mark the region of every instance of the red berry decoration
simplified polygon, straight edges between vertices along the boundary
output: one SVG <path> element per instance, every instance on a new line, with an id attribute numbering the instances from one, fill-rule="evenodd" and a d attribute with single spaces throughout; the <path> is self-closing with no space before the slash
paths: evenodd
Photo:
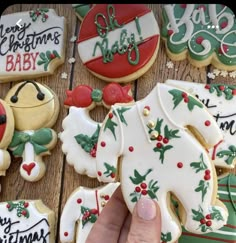
<path id="1" fill-rule="evenodd" d="M 200 220 L 201 225 L 202 224 L 206 224 L 206 220 L 204 218 Z"/>
<path id="2" fill-rule="evenodd" d="M 25 201 L 24 206 L 26 209 L 29 205 L 29 203 L 27 202 L 26 203 Z"/>
<path id="3" fill-rule="evenodd" d="M 198 44 L 202 44 L 202 43 L 204 39 L 202 36 L 200 36 L 196 38 L 196 43 Z"/>
<path id="4" fill-rule="evenodd" d="M 211 176 L 209 175 L 205 175 L 204 178 L 206 180 L 210 180 Z"/>
<path id="5" fill-rule="evenodd" d="M 113 113 L 109 113 L 109 118 L 112 119 L 113 117 Z"/>
<path id="6" fill-rule="evenodd" d="M 133 152 L 134 150 L 133 146 L 130 146 L 129 149 L 130 152 Z"/>
<path id="7" fill-rule="evenodd" d="M 211 219 L 211 214 L 207 214 L 206 217 L 206 219 L 209 219 L 207 220 Z"/>
<path id="8" fill-rule="evenodd" d="M 205 122 L 205 126 L 210 126 L 211 124 L 212 123 L 208 120 L 206 121 Z"/>
<path id="9" fill-rule="evenodd" d="M 210 89 L 211 87 L 208 83 L 206 86 L 205 84 L 205 89 Z"/>
<path id="10" fill-rule="evenodd" d="M 140 185 L 142 189 L 146 189 L 147 188 L 147 184 L 145 183 L 141 183 L 141 185 Z"/>
<path id="11" fill-rule="evenodd" d="M 98 176 L 101 176 L 102 174 L 102 172 L 100 171 L 98 171 Z"/>
<path id="12" fill-rule="evenodd" d="M 68 232 L 64 232 L 64 236 L 67 237 L 68 236 Z"/>
<path id="13" fill-rule="evenodd" d="M 109 195 L 105 195 L 104 198 L 106 201 L 109 200 L 110 196 L 109 198 Z"/>
<path id="14" fill-rule="evenodd" d="M 111 175 L 111 178 L 115 178 L 115 173 L 111 173 L 110 177 Z"/>
<path id="15" fill-rule="evenodd" d="M 50 59 L 54 59 L 56 57 L 55 54 L 51 53 L 50 55 Z"/>
<path id="16" fill-rule="evenodd" d="M 219 85 L 219 89 L 222 91 L 226 90 L 225 89 L 225 86 L 221 85 L 220 87 Z"/>
<path id="17" fill-rule="evenodd" d="M 184 98 L 188 96 L 186 92 L 182 92 L 182 97 Z"/>
<path id="18" fill-rule="evenodd" d="M 170 29 L 169 31 L 168 29 L 168 34 L 169 36 L 173 34 L 174 32 L 174 31 Z"/>
<path id="19" fill-rule="evenodd" d="M 80 198 L 78 198 L 77 201 L 78 204 L 81 204 L 82 203 L 82 199 Z"/>
<path id="20" fill-rule="evenodd" d="M 178 168 L 182 168 L 183 167 L 183 163 L 182 162 L 178 162 L 177 165 Z"/>
<path id="21" fill-rule="evenodd" d="M 163 137 L 160 135 L 158 135 L 157 139 L 158 141 L 162 141 Z"/>
<path id="22" fill-rule="evenodd" d="M 7 204 L 6 207 L 9 208 L 12 206 L 9 204 Z"/>
<path id="23" fill-rule="evenodd" d="M 208 169 L 206 170 L 205 171 L 205 175 L 210 175 L 211 171 Z"/>
<path id="24" fill-rule="evenodd" d="M 184 100 L 185 103 L 188 103 L 189 102 L 189 98 L 187 97 L 185 97 Z"/>
<path id="25" fill-rule="evenodd" d="M 157 149 L 158 148 L 161 148 L 162 146 L 162 142 L 161 144 L 160 142 L 156 144 Z"/>
<path id="26" fill-rule="evenodd" d="M 206 222 L 206 224 L 209 228 L 212 224 L 212 220 L 211 222 L 210 220 Z"/>
<path id="27" fill-rule="evenodd" d="M 167 144 L 169 141 L 169 139 L 168 138 L 164 138 L 163 141 L 163 143 Z"/>
<path id="28" fill-rule="evenodd" d="M 22 213 L 23 216 L 26 216 L 27 215 L 27 211 L 23 210 Z"/>
<path id="29" fill-rule="evenodd" d="M 145 106 L 144 109 L 146 109 L 150 111 L 150 106 Z"/>
<path id="30" fill-rule="evenodd" d="M 139 193 L 141 190 L 141 189 L 138 185 L 136 188 L 135 186 L 135 191 Z"/>
<path id="31" fill-rule="evenodd" d="M 107 146 L 106 145 L 106 144 L 103 140 L 101 143 L 102 148 L 103 147 Z"/>
<path id="32" fill-rule="evenodd" d="M 98 210 L 96 209 L 91 209 L 90 212 L 92 214 L 97 214 L 98 212 Z"/>
<path id="33" fill-rule="evenodd" d="M 48 17 L 48 15 L 46 14 L 44 16 L 46 20 Z"/>
<path id="34" fill-rule="evenodd" d="M 143 195 L 147 195 L 147 190 L 143 189 L 145 190 L 142 190 L 141 194 Z"/>

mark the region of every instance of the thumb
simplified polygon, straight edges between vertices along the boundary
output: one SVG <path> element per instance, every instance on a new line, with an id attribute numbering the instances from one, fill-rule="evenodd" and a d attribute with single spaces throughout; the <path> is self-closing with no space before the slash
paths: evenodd
<path id="1" fill-rule="evenodd" d="M 154 200 L 147 198 L 141 198 L 136 204 L 132 215 L 132 219 L 129 234 L 128 232 L 127 243 L 143 242 L 150 243 L 159 243 L 160 241 L 161 229 L 161 217 L 160 210 L 158 205 Z"/>

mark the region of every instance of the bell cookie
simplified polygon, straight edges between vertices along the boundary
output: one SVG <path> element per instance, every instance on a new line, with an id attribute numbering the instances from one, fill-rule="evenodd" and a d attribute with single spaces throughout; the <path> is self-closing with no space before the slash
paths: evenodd
<path id="1" fill-rule="evenodd" d="M 46 168 L 41 156 L 50 155 L 50 150 L 54 148 L 57 142 L 57 133 L 51 128 L 55 123 L 59 113 L 59 101 L 57 95 L 48 87 L 34 81 L 25 81 L 19 83 L 11 88 L 8 92 L 5 98 L 6 103 L 12 108 L 15 121 L 15 131 L 11 142 L 8 147 L 12 152 L 15 157 L 23 157 L 23 161 L 20 168 L 20 173 L 25 180 L 32 181 L 36 181 L 43 178 Z"/>
<path id="2" fill-rule="evenodd" d="M 94 89 L 87 85 L 78 85 L 72 90 L 66 90 L 67 97 L 63 104 L 69 108 L 69 114 L 63 119 L 62 124 L 63 131 L 60 133 L 59 137 L 62 143 L 62 150 L 66 157 L 67 164 L 74 166 L 75 171 L 80 174 L 85 174 L 96 179 L 97 174 L 96 171 L 96 163 L 95 159 L 96 155 L 96 149 L 98 136 L 100 129 L 101 123 L 93 120 L 90 116 L 90 111 L 99 105 L 109 108 L 112 104 L 121 103 L 133 102 L 133 99 L 130 85 L 121 86 L 119 83 L 110 83 L 101 90 L 99 89 Z"/>
<path id="3" fill-rule="evenodd" d="M 153 13 L 149 8 L 142 4 L 96 4 L 86 15 L 82 21 L 78 39 L 78 50 L 80 58 L 87 69 L 94 75 L 103 80 L 110 82 L 129 82 L 135 80 L 146 72 L 152 65 L 156 58 L 159 47 L 159 36 L 160 36 L 158 24 Z"/>
<path id="4" fill-rule="evenodd" d="M 64 17 L 58 16 L 53 9 L 43 8 L 39 8 L 34 10 L 26 12 L 20 12 L 1 16 L 0 25 L 0 83 L 9 81 L 22 80 L 53 74 L 54 70 L 65 61 L 65 53 L 66 22 Z"/>
<path id="5" fill-rule="evenodd" d="M 41 200 L 19 200 L 15 201 L 0 202 L 0 221 L 1 225 L 0 230 L 0 242 L 34 242 L 55 243 L 55 216 L 54 212 L 50 210 L 47 206 L 45 206 Z"/>
<path id="6" fill-rule="evenodd" d="M 88 235 L 97 219 L 101 213 L 107 202 L 108 202 L 112 195 L 119 185 L 119 183 L 111 183 L 94 189 L 83 187 L 79 187 L 71 194 L 66 203 L 63 209 L 60 220 L 60 241 L 63 243 L 75 242 L 76 243 L 85 243 Z"/>
<path id="7" fill-rule="evenodd" d="M 175 242 L 181 234 L 181 223 L 190 232 L 201 234 L 207 233 L 218 229 L 226 223 L 228 216 L 227 208 L 217 198 L 217 180 L 215 168 L 206 151 L 206 147 L 212 147 L 223 139 L 222 133 L 213 117 L 209 113 L 206 107 L 196 98 L 190 94 L 167 84 L 157 83 L 156 87 L 143 99 L 131 104 L 116 104 L 112 106 L 102 125 L 98 139 L 96 158 L 98 181 L 109 182 L 120 181 L 124 199 L 131 213 L 136 203 L 141 197 L 148 197 L 156 200 L 160 207 L 162 220 L 161 241 Z M 215 216 L 210 227 L 205 231 L 201 230 L 198 214 L 207 215 L 214 212 Z M 179 220 L 171 208 L 171 194 L 175 195 L 181 203 Z"/>
<path id="8" fill-rule="evenodd" d="M 215 119 L 225 138 L 217 144 L 212 148 L 208 150 L 210 156 L 215 165 L 215 166 L 224 168 L 233 169 L 236 163 L 236 159 L 235 128 L 235 120 L 236 116 L 235 112 L 236 96 L 236 85 L 229 85 L 216 83 L 212 84 L 203 84 L 177 80 L 167 80 L 166 83 L 185 90 L 193 95 L 199 99 L 204 103 L 210 113 Z"/>
<path id="9" fill-rule="evenodd" d="M 235 16 L 231 9 L 222 4 L 168 4 L 163 6 L 163 26 L 161 31 L 161 35 L 165 43 L 167 54 L 169 58 L 175 61 L 179 61 L 188 58 L 191 64 L 197 67 L 204 67 L 210 64 L 214 65 L 216 68 L 229 71 L 236 70 L 236 57 L 235 53 L 236 49 L 235 44 L 235 30 L 236 32 Z"/>

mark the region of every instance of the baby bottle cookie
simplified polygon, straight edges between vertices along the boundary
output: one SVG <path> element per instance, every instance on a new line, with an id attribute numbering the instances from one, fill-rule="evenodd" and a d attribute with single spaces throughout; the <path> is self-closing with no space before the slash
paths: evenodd
<path id="1" fill-rule="evenodd" d="M 101 90 L 93 88 L 87 85 L 79 85 L 72 90 L 66 90 L 67 97 L 64 102 L 65 106 L 69 107 L 69 114 L 63 119 L 62 126 L 63 130 L 60 134 L 60 139 L 62 142 L 62 150 L 66 155 L 67 162 L 74 167 L 75 171 L 80 174 L 85 174 L 91 177 L 96 177 L 96 161 L 95 163 L 97 141 L 101 123 L 94 121 L 90 116 L 89 112 L 98 105 L 102 105 L 107 108 L 116 103 L 123 103 L 132 102 L 133 98 L 131 95 L 131 86 L 129 85 L 122 86 L 116 83 L 110 83 Z"/>
<path id="2" fill-rule="evenodd" d="M 57 95 L 48 87 L 33 81 L 24 81 L 12 87 L 6 95 L 5 100 L 10 106 L 12 108 L 15 120 L 15 131 L 11 142 L 8 148 L 11 150 L 14 156 L 24 158 L 20 167 L 20 173 L 25 180 L 32 181 L 36 181 L 42 178 L 45 173 L 45 165 L 42 159 L 43 156 L 50 154 L 50 150 L 53 149 L 57 141 L 57 133 L 51 128 L 55 123 L 59 113 L 59 101 Z"/>
<path id="3" fill-rule="evenodd" d="M 11 160 L 8 150 L 7 152 L 7 148 L 11 141 L 13 135 L 14 129 L 14 123 L 15 125 L 13 113 L 11 108 L 4 100 L 0 99 L 0 176 L 5 176 L 6 172 L 6 171 L 9 167 L 11 162 Z"/>

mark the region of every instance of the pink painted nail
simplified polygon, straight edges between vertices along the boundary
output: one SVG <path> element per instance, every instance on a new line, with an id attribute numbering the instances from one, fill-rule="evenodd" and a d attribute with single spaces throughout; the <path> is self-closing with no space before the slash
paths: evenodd
<path id="1" fill-rule="evenodd" d="M 156 217 L 156 206 L 153 200 L 152 200 L 148 198 L 142 197 L 137 203 L 137 212 L 139 217 L 145 220 L 151 220 Z"/>

